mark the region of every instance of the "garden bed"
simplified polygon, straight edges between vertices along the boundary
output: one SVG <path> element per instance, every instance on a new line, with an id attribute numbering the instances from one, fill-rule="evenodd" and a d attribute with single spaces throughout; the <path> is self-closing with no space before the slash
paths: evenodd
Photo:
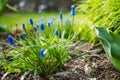
<path id="1" fill-rule="evenodd" d="M 41 12 L 36 15 L 36 13 L 29 14 L 29 13 L 22 14 L 20 13 L 14 15 L 12 14 L 6 14 L 1 17 L 0 28 L 0 80 L 120 80 L 120 56 L 119 52 L 120 52 L 119 46 L 120 38 L 119 34 L 120 32 L 118 24 L 119 17 L 116 14 L 119 8 L 119 0 L 118 2 L 106 0 L 107 1 L 98 1 L 92 0 L 94 1 L 86 1 L 78 3 L 78 7 L 77 9 L 78 15 L 76 15 L 76 5 L 71 5 L 71 9 L 70 14 L 66 14 L 65 12 L 64 17 L 62 11 L 61 11 L 57 20 L 58 14 L 49 13 L 49 15 L 43 12 Z M 100 46 L 94 47 L 89 43 L 83 41 L 88 41 L 94 44 Z M 102 42 L 102 47 L 99 43 L 98 39 Z M 99 26 L 92 27 L 97 24 Z M 2 7 L 0 11 L 2 13 Z M 8 33 L 14 33 L 12 35 Z M 96 3 L 98 5 L 93 5 Z M 95 13 L 100 13 L 99 15 Z"/>
<path id="2" fill-rule="evenodd" d="M 104 51 L 102 51 L 98 53 L 93 53 L 89 55 L 82 57 L 84 58 L 79 58 L 74 60 L 70 62 L 65 64 L 63 68 L 60 70 L 56 70 L 57 72 L 68 71 L 69 73 L 65 75 L 59 76 L 54 76 L 49 79 L 54 80 L 111 80 L 109 79 L 114 80 L 120 80 L 120 73 L 115 70 L 109 60 L 108 60 L 106 55 Z M 19 72 L 21 73 L 11 73 L 6 76 L 4 80 L 20 80 L 21 76 L 25 73 L 23 72 Z M 98 49 L 98 48 L 102 49 L 102 47 L 101 46 L 96 48 L 92 47 L 90 44 L 86 43 L 84 43 L 84 48 L 77 53 L 80 54 L 82 52 L 84 52 L 91 49 Z M 25 80 L 32 80 L 34 79 L 34 75 L 32 72 L 28 74 L 25 78 Z M 2 67 L 0 67 L 0 78 L 2 78 L 5 73 L 6 73 Z M 45 78 L 43 76 L 37 75 L 37 80 L 45 80 Z M 0 44 L 0 45 L 3 49 L 7 49 L 3 47 L 6 47 L 5 46 Z M 4 39 L 2 36 L 1 43 L 5 40 L 5 36 Z M 90 59 L 90 63 L 86 60 L 86 59 Z M 89 64 L 91 64 L 92 67 L 91 68 Z"/>

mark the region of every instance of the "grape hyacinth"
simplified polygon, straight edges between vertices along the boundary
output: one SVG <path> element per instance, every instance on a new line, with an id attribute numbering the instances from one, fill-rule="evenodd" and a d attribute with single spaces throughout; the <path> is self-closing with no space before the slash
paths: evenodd
<path id="1" fill-rule="evenodd" d="M 65 25 L 68 25 L 69 23 L 69 18 L 67 17 L 66 16 Z"/>
<path id="2" fill-rule="evenodd" d="M 75 6 L 73 5 L 71 5 L 71 14 L 73 17 L 76 13 Z"/>
<path id="3" fill-rule="evenodd" d="M 63 17 L 62 12 L 60 12 L 60 18 L 62 21 Z"/>
<path id="4" fill-rule="evenodd" d="M 24 23 L 22 23 L 22 27 L 25 32 L 26 30 L 26 28 Z"/>
<path id="5" fill-rule="evenodd" d="M 60 13 L 60 18 L 62 27 L 63 25 L 63 16 L 61 11 Z"/>
<path id="6" fill-rule="evenodd" d="M 8 35 L 8 38 L 10 45 L 15 45 L 15 42 L 12 36 L 13 35 Z"/>
<path id="7" fill-rule="evenodd" d="M 50 20 L 48 23 L 48 27 L 50 28 L 51 24 Z"/>
<path id="8" fill-rule="evenodd" d="M 45 30 L 44 25 L 44 23 L 40 23 L 40 30 L 43 31 Z"/>
<path id="9" fill-rule="evenodd" d="M 26 37 L 28 36 L 24 33 L 22 33 L 23 40 L 24 39 L 28 38 Z"/>
<path id="10" fill-rule="evenodd" d="M 51 20 L 50 23 L 53 24 L 53 20 Z"/>
<path id="11" fill-rule="evenodd" d="M 36 24 L 37 29 L 39 26 L 39 24 Z"/>
<path id="12" fill-rule="evenodd" d="M 41 17 L 40 20 L 43 21 L 44 21 L 44 17 Z"/>
<path id="13" fill-rule="evenodd" d="M 45 55 L 44 51 L 46 51 L 44 49 L 40 49 L 40 56 L 43 58 Z"/>
<path id="14" fill-rule="evenodd" d="M 30 23 L 33 27 L 33 23 L 34 23 L 32 18 L 30 18 Z"/>
<path id="15" fill-rule="evenodd" d="M 52 20 L 55 21 L 56 19 L 56 17 L 53 17 Z"/>
<path id="16" fill-rule="evenodd" d="M 58 37 L 59 33 L 57 29 L 55 32 L 55 36 Z"/>
<path id="17" fill-rule="evenodd" d="M 38 11 L 38 14 L 41 14 L 42 12 L 42 10 L 40 8 Z"/>
<path id="18" fill-rule="evenodd" d="M 76 13 L 75 6 L 73 5 L 71 5 L 71 15 L 73 16 L 72 25 L 73 27 L 74 25 L 74 17 Z"/>
<path id="19" fill-rule="evenodd" d="M 37 32 L 37 27 L 35 25 L 34 30 L 34 32 Z"/>

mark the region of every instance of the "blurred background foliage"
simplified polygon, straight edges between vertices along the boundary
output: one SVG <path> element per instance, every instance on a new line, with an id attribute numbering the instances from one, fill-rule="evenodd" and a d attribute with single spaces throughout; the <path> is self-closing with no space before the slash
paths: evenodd
<path id="1" fill-rule="evenodd" d="M 2 14 L 5 8 L 7 3 L 8 3 L 8 0 L 0 0 L 0 16 Z"/>
<path id="2" fill-rule="evenodd" d="M 9 30 L 5 30 L 9 28 L 6 28 L 6 26 L 9 27 L 10 30 L 9 31 L 11 30 L 12 31 L 14 27 L 15 29 L 17 23 L 19 27 L 21 27 L 21 23 L 26 22 L 24 23 L 29 24 L 29 21 L 28 21 L 30 17 L 37 21 L 39 23 L 38 21 L 41 19 L 46 19 L 50 20 L 50 18 L 59 16 L 60 15 L 56 12 L 63 11 L 65 12 L 63 15 L 66 15 L 66 12 L 67 12 L 70 11 L 71 7 L 70 9 L 71 4 L 72 4 L 76 1 L 72 0 L 64 0 L 66 1 L 62 0 L 0 0 L 0 34 L 2 31 L 2 33 L 7 31 Z M 49 12 L 49 15 L 46 13 Z"/>
<path id="3" fill-rule="evenodd" d="M 12 6 L 13 6 L 15 10 L 16 9 L 20 11 L 18 12 L 37 12 L 38 10 L 51 11 L 66 11 L 70 10 L 70 5 L 74 3 L 74 0 L 0 0 L 0 6 L 2 7 L 2 11 L 3 9 L 4 11 L 6 4 L 7 6 L 7 7 L 12 8 L 10 7 L 9 6 Z M 6 11 L 10 12 L 10 9 L 6 9 Z M 8 3 L 10 5 L 8 6 Z"/>

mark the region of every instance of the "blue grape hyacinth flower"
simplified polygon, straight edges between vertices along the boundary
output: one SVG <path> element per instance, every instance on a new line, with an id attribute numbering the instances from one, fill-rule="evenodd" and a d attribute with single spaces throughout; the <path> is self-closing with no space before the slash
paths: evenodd
<path id="1" fill-rule="evenodd" d="M 74 17 L 76 13 L 76 10 L 74 5 L 71 5 L 71 14 L 73 17 L 72 22 L 72 26 L 74 26 Z"/>
<path id="2" fill-rule="evenodd" d="M 28 36 L 24 33 L 22 33 L 23 40 L 24 39 L 28 38 L 26 37 Z"/>
<path id="3" fill-rule="evenodd" d="M 48 27 L 50 28 L 51 24 L 50 20 L 48 23 Z"/>
<path id="4" fill-rule="evenodd" d="M 30 18 L 30 23 L 33 27 L 33 23 L 34 23 L 32 18 Z"/>
<path id="5" fill-rule="evenodd" d="M 56 19 L 55 15 L 52 19 L 54 22 Z"/>
<path id="6" fill-rule="evenodd" d="M 43 21 L 41 24 L 40 22 L 40 30 L 43 31 L 45 30 Z"/>
<path id="7" fill-rule="evenodd" d="M 43 21 L 44 21 L 44 17 L 41 17 L 40 20 Z"/>
<path id="8" fill-rule="evenodd" d="M 44 51 L 46 51 L 44 49 L 40 49 L 40 56 L 43 58 L 45 55 Z"/>
<path id="9" fill-rule="evenodd" d="M 58 37 L 59 33 L 57 29 L 55 32 L 55 36 Z"/>
<path id="10" fill-rule="evenodd" d="M 63 16 L 61 11 L 60 14 L 61 26 L 63 26 Z"/>
<path id="11" fill-rule="evenodd" d="M 62 12 L 60 12 L 60 20 L 64 19 L 63 18 Z"/>
<path id="12" fill-rule="evenodd" d="M 74 15 L 76 14 L 76 10 L 74 5 L 71 5 L 71 15 L 75 16 Z"/>
<path id="13" fill-rule="evenodd" d="M 15 45 L 15 42 L 12 35 L 8 35 L 8 38 L 10 45 Z"/>
<path id="14" fill-rule="evenodd" d="M 39 24 L 36 24 L 37 29 L 39 26 Z"/>
<path id="15" fill-rule="evenodd" d="M 42 12 L 42 10 L 40 8 L 38 11 L 38 14 L 41 14 Z"/>
<path id="16" fill-rule="evenodd" d="M 53 24 L 53 20 L 52 21 L 51 19 L 50 24 Z"/>
<path id="17" fill-rule="evenodd" d="M 67 17 L 66 16 L 65 25 L 68 25 L 69 23 L 69 18 Z"/>
<path id="18" fill-rule="evenodd" d="M 22 23 L 22 27 L 25 32 L 26 30 L 25 23 Z"/>
<path id="19" fill-rule="evenodd" d="M 35 25 L 34 30 L 34 32 L 37 32 L 37 27 Z"/>

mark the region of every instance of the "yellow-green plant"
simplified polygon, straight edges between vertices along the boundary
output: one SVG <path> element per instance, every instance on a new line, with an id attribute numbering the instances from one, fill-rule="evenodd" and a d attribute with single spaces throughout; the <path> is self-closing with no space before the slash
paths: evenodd
<path id="1" fill-rule="evenodd" d="M 119 4 L 120 6 L 120 1 L 118 0 L 84 0 L 80 1 L 80 4 L 78 4 L 77 10 L 80 16 L 80 20 L 83 20 L 81 21 L 80 21 L 81 33 L 85 34 L 83 32 L 83 31 L 86 32 L 88 32 L 88 28 L 89 30 L 89 34 L 93 34 L 91 36 L 89 35 L 90 37 L 86 37 L 86 38 L 84 39 L 89 38 L 89 40 L 94 36 L 96 36 L 94 32 L 93 32 L 95 24 L 96 25 L 102 26 L 108 28 L 109 28 L 109 29 L 118 33 L 120 32 L 119 23 L 120 25 L 120 9 Z M 91 41 L 93 41 L 95 40 L 95 38 L 92 40 Z M 87 26 L 87 30 L 86 28 Z"/>

